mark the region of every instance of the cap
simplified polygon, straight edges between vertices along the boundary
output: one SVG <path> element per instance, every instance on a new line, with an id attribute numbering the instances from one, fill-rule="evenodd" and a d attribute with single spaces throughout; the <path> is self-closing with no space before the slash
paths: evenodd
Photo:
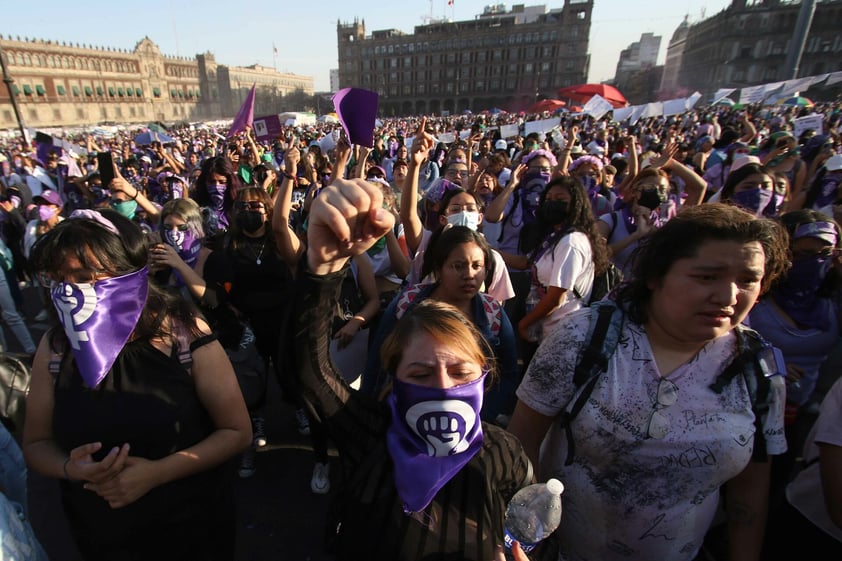
<path id="1" fill-rule="evenodd" d="M 500 139 L 495 142 L 495 150 L 507 150 L 508 146 L 507 142 L 502 139 Z"/>
<path id="2" fill-rule="evenodd" d="M 842 170 L 842 154 L 837 154 L 830 157 L 825 163 L 825 168 L 829 171 L 835 171 Z"/>
<path id="3" fill-rule="evenodd" d="M 371 175 L 374 171 L 379 171 L 382 176 L 385 177 L 386 173 L 384 168 L 378 165 L 374 165 L 367 171 L 367 175 Z"/>
<path id="4" fill-rule="evenodd" d="M 761 163 L 760 159 L 756 156 L 745 154 L 740 154 L 734 159 L 729 171 L 729 174 L 734 172 L 740 168 L 746 165 L 751 164 L 756 164 L 760 165 Z"/>
<path id="5" fill-rule="evenodd" d="M 64 205 L 58 192 L 49 189 L 41 192 L 41 194 L 33 197 L 33 201 L 36 205 L 43 204 L 49 204 L 59 206 Z"/>

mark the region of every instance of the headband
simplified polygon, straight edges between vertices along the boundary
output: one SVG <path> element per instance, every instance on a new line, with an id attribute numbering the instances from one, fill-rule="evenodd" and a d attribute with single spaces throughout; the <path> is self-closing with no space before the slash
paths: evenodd
<path id="1" fill-rule="evenodd" d="M 827 242 L 834 246 L 837 244 L 837 232 L 834 224 L 822 221 L 813 222 L 800 224 L 796 229 L 792 239 L 797 239 L 805 237 L 813 237 Z"/>
<path id="2" fill-rule="evenodd" d="M 120 236 L 120 232 L 114 224 L 100 213 L 96 211 L 88 209 L 77 209 L 70 214 L 69 219 L 88 219 L 98 223 L 115 235 Z"/>

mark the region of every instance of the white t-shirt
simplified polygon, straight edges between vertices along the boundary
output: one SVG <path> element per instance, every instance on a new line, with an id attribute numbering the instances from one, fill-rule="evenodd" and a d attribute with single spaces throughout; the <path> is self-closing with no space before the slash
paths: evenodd
<path id="1" fill-rule="evenodd" d="M 807 519 L 837 540 L 842 541 L 842 530 L 830 519 L 824 499 L 818 458 L 820 449 L 815 443 L 821 443 L 836 446 L 842 446 L 842 379 L 838 379 L 833 385 L 822 402 L 819 416 L 808 437 L 804 453 L 804 460 L 808 465 L 798 473 L 796 477 L 786 488 L 786 495 L 789 502 Z"/>
<path id="2" fill-rule="evenodd" d="M 504 302 L 513 297 L 515 294 L 506 265 L 501 255 L 496 250 L 492 249 L 492 254 L 494 258 L 494 266 L 493 277 L 487 284 L 487 293 L 500 302 Z M 410 270 L 407 281 L 409 286 L 430 280 L 429 276 L 425 279 L 421 279 L 421 271 L 423 263 L 424 254 L 429 244 L 430 239 L 433 232 L 424 228 L 419 245 L 411 262 Z"/>
<path id="3" fill-rule="evenodd" d="M 566 290 L 561 305 L 542 321 L 542 338 L 546 338 L 563 316 L 581 308 L 590 297 L 594 278 L 594 269 L 591 245 L 586 235 L 581 232 L 573 232 L 559 239 L 552 252 L 548 251 L 541 256 L 535 264 L 537 279 L 542 286 L 562 288 Z M 577 299 L 573 289 L 582 297 Z"/>
<path id="4" fill-rule="evenodd" d="M 557 478 L 565 484 L 560 532 L 561 559 L 566 561 L 691 560 L 696 556 L 717 509 L 720 485 L 740 474 L 752 458 L 755 427 L 749 392 L 739 376 L 718 395 L 708 387 L 731 361 L 737 350 L 733 332 L 709 342 L 694 358 L 665 377 L 679 388 L 675 404 L 658 410 L 668 421 L 669 432 L 660 440 L 646 437 L 650 419 L 656 403 L 660 377 L 644 328 L 626 320 L 607 371 L 600 375 L 588 400 L 571 425 L 576 447 L 573 464 L 565 467 L 568 451 L 565 432 L 555 420 L 541 447 L 539 479 Z M 540 345 L 517 392 L 518 399 L 539 413 L 555 418 L 566 406 L 574 393 L 573 374 L 590 322 L 590 308 L 569 314 Z M 767 454 L 781 454 L 787 449 L 783 428 L 784 383 L 780 376 L 774 376 L 771 387 L 772 402 L 764 430 Z"/>

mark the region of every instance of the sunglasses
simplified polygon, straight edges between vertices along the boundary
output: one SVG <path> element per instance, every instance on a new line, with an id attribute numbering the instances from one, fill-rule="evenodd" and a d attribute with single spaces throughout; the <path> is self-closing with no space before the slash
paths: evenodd
<path id="1" fill-rule="evenodd" d="M 234 205 L 237 210 L 265 210 L 265 206 L 264 203 L 257 201 L 237 201 Z"/>
<path id="2" fill-rule="evenodd" d="M 670 420 L 661 411 L 673 405 L 677 402 L 679 388 L 672 382 L 666 378 L 662 378 L 658 385 L 656 401 L 649 416 L 646 429 L 647 438 L 651 438 L 661 440 L 669 433 L 670 427 Z"/>

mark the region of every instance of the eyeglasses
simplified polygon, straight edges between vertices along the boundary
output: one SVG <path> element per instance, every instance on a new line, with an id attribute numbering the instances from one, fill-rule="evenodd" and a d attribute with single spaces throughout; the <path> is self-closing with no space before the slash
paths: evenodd
<path id="1" fill-rule="evenodd" d="M 459 176 L 463 178 L 467 178 L 469 176 L 469 172 L 466 170 L 462 170 L 450 169 L 446 171 L 445 175 L 448 176 Z"/>
<path id="2" fill-rule="evenodd" d="M 649 416 L 646 429 L 647 438 L 662 439 L 669 433 L 670 427 L 670 420 L 660 411 L 675 404 L 678 398 L 678 392 L 679 388 L 671 381 L 663 377 L 658 384 L 656 401 Z"/>
<path id="3" fill-rule="evenodd" d="M 368 178 L 384 178 L 384 176 L 383 174 L 379 172 L 374 172 L 376 173 L 370 173 L 368 174 Z"/>
<path id="4" fill-rule="evenodd" d="M 527 170 L 531 172 L 534 172 L 549 173 L 552 171 L 552 167 L 548 166 L 528 166 Z"/>
<path id="5" fill-rule="evenodd" d="M 479 210 L 476 204 L 465 204 L 463 205 L 455 204 L 447 206 L 447 214 L 453 214 L 458 213 L 463 211 L 470 212 L 476 212 Z"/>
<path id="6" fill-rule="evenodd" d="M 182 232 L 186 232 L 190 229 L 190 225 L 186 223 L 182 224 L 176 225 L 169 225 L 165 224 L 161 227 L 165 230 L 177 230 Z"/>
<path id="7" fill-rule="evenodd" d="M 257 210 L 255 211 L 265 210 L 265 206 L 264 203 L 257 201 L 237 201 L 234 205 L 237 210 Z"/>
<path id="8" fill-rule="evenodd" d="M 471 273 L 477 274 L 485 269 L 484 263 L 477 262 L 469 263 L 462 261 L 458 261 L 445 264 L 445 268 L 449 269 L 455 273 L 461 275 L 466 274 L 470 268 Z"/>
<path id="9" fill-rule="evenodd" d="M 805 250 L 801 250 L 793 251 L 793 260 L 799 260 L 813 258 L 825 258 L 838 257 L 842 250 L 831 247 L 827 247 L 817 252 L 813 252 Z"/>

